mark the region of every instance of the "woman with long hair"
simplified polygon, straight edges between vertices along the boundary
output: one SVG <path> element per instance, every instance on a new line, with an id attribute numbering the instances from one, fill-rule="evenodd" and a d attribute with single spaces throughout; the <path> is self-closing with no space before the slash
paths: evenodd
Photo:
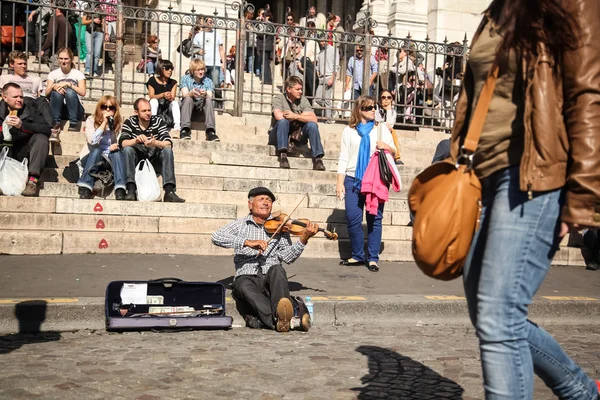
<path id="1" fill-rule="evenodd" d="M 374 98 L 369 96 L 360 96 L 353 108 L 348 127 L 344 128 L 342 134 L 340 152 L 338 163 L 336 194 L 340 200 L 345 199 L 345 205 L 347 224 L 352 250 L 351 258 L 341 261 L 339 265 L 354 266 L 365 264 L 370 271 L 375 272 L 379 270 L 378 263 L 382 232 L 382 222 L 384 203 L 379 204 L 377 215 L 367 213 L 368 241 L 368 254 L 365 259 L 364 246 L 364 238 L 362 225 L 366 196 L 361 193 L 361 185 L 364 174 L 371 157 L 376 150 L 381 149 L 388 150 L 393 155 L 396 151 L 390 131 L 383 123 L 380 128 L 375 121 L 375 116 L 377 104 Z"/>
<path id="2" fill-rule="evenodd" d="M 397 112 L 395 109 L 393 100 L 394 96 L 392 94 L 389 90 L 384 90 L 380 92 L 380 101 L 379 105 L 386 127 L 390 130 L 392 137 L 394 141 L 394 145 L 396 149 L 396 153 L 394 157 L 397 164 L 404 164 L 400 160 L 400 150 L 399 141 L 396 133 L 394 130 L 394 126 L 396 122 L 397 118 Z"/>
<path id="3" fill-rule="evenodd" d="M 150 77 L 146 84 L 151 107 L 152 115 L 164 114 L 163 112 L 169 113 L 172 119 L 172 124 L 169 120 L 168 127 L 180 132 L 181 127 L 180 123 L 181 119 L 180 105 L 177 100 L 177 80 L 171 78 L 173 74 L 174 64 L 168 60 L 159 60 L 156 66 L 156 72 L 154 76 Z M 179 132 L 173 132 L 177 138 Z"/>
<path id="4" fill-rule="evenodd" d="M 454 160 L 470 163 L 469 154 L 459 155 L 479 96 L 489 73 L 498 65 L 499 74 L 472 165 L 482 184 L 482 209 L 479 229 L 475 234 L 464 270 L 464 284 L 470 317 L 479 339 L 486 399 L 533 399 L 534 371 L 560 399 L 598 400 L 598 385 L 568 356 L 548 333 L 528 319 L 528 307 L 547 274 L 562 237 L 570 230 L 600 226 L 600 158 L 597 151 L 600 137 L 600 4 L 597 0 L 493 0 L 473 40 L 451 141 L 451 153 Z"/>
<path id="5" fill-rule="evenodd" d="M 98 164 L 104 157 L 110 160 L 114 180 L 115 196 L 116 200 L 125 200 L 125 183 L 124 164 L 123 157 L 119 147 L 117 137 L 121 130 L 123 120 L 117 100 L 112 95 L 105 95 L 97 102 L 94 114 L 87 117 L 85 130 L 87 142 L 83 147 L 80 153 L 80 159 L 84 169 L 78 183 L 80 199 L 93 199 L 94 176 L 90 175 L 98 171 Z"/>
<path id="6" fill-rule="evenodd" d="M 158 61 L 162 59 L 162 55 L 161 51 L 158 47 L 160 41 L 157 35 L 149 35 L 147 41 L 142 47 L 142 52 L 144 59 L 146 63 L 146 72 L 150 75 L 154 74 L 155 72 Z"/>

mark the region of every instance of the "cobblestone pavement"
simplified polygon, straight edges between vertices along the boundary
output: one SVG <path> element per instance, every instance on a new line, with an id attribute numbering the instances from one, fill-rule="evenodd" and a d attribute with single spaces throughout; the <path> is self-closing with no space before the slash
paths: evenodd
<path id="1" fill-rule="evenodd" d="M 46 399 L 127 399 L 148 400 L 171 399 L 362 399 L 482 399 L 482 386 L 476 338 L 471 327 L 431 326 L 401 326 L 393 329 L 370 327 L 316 327 L 308 333 L 294 332 L 287 334 L 238 328 L 228 331 L 110 334 L 102 332 L 48 333 L 40 335 L 0 336 L 0 398 L 15 400 L 35 398 Z M 600 327 L 555 326 L 547 328 L 577 361 L 593 376 L 600 378 Z M 536 400 L 553 398 L 540 380 L 536 380 Z"/>

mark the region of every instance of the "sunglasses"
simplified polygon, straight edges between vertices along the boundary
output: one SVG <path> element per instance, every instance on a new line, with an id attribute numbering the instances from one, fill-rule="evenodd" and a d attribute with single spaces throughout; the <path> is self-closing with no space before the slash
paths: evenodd
<path id="1" fill-rule="evenodd" d="M 390 96 L 381 96 L 381 97 L 382 100 L 387 99 L 385 100 L 390 100 L 394 97 Z"/>
<path id="2" fill-rule="evenodd" d="M 163 67 L 163 70 L 168 71 L 174 70 L 173 69 L 173 67 Z"/>
<path id="3" fill-rule="evenodd" d="M 112 105 L 106 105 L 106 104 L 99 107 L 103 110 L 117 111 L 116 110 L 116 106 Z"/>
<path id="4" fill-rule="evenodd" d="M 376 107 L 373 105 L 369 106 L 367 106 L 361 107 L 361 111 L 373 111 Z"/>
<path id="5" fill-rule="evenodd" d="M 286 20 L 289 22 L 293 22 L 293 19 L 290 18 Z"/>
<path id="6" fill-rule="evenodd" d="M 363 50 L 356 50 L 356 53 L 363 53 Z"/>

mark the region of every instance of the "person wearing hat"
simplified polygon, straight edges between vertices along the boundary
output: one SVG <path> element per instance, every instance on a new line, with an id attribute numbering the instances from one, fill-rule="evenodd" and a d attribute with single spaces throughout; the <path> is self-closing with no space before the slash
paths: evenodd
<path id="1" fill-rule="evenodd" d="M 245 320 L 248 327 L 274 329 L 280 332 L 286 332 L 292 329 L 307 331 L 310 325 L 310 317 L 304 308 L 298 317 L 294 317 L 294 311 L 290 296 L 287 275 L 282 263 L 291 264 L 301 255 L 309 239 L 318 232 L 318 225 L 310 222 L 298 241 L 293 244 L 289 233 L 277 233 L 269 243 L 270 236 L 264 228 L 265 222 L 271 218 L 272 205 L 276 198 L 267 187 L 255 187 L 248 192 L 249 215 L 228 224 L 212 234 L 212 242 L 219 247 L 234 248 L 234 257 L 235 273 L 232 291 L 238 310 Z"/>

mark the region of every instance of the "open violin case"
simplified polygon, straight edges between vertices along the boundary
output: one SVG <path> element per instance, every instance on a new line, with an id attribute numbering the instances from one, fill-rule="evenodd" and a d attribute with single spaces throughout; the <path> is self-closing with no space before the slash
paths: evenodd
<path id="1" fill-rule="evenodd" d="M 226 315 L 225 290 L 223 284 L 210 282 L 186 282 L 176 278 L 162 278 L 148 281 L 111 281 L 106 288 L 105 303 L 106 330 L 113 331 L 162 329 L 166 330 L 197 329 L 231 329 L 233 318 Z"/>

